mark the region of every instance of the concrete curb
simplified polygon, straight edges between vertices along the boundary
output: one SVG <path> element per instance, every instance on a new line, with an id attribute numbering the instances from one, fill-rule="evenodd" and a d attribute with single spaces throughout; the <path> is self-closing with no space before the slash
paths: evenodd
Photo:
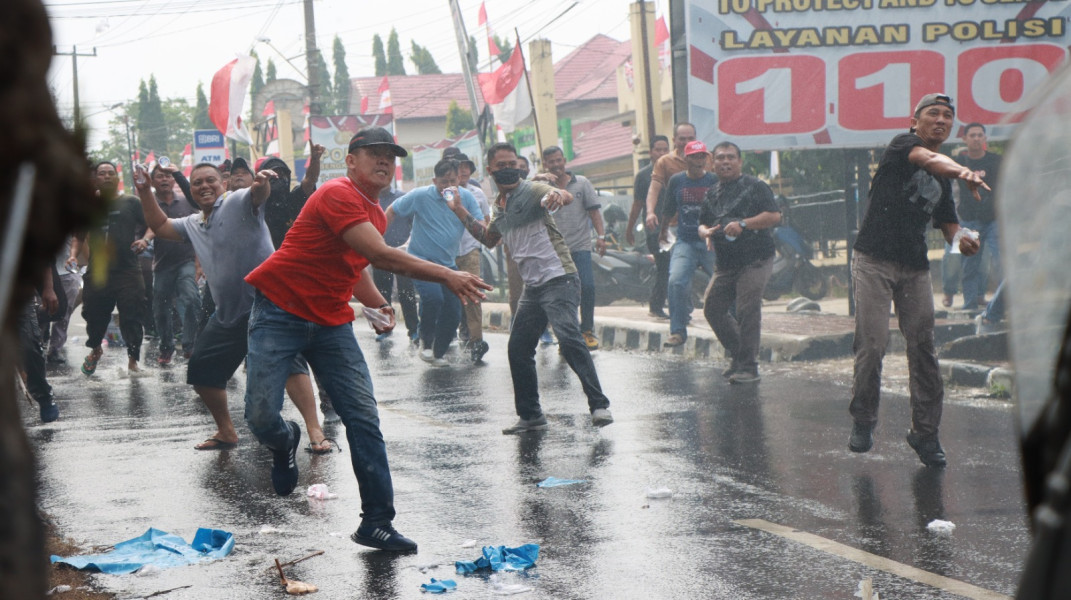
<path id="1" fill-rule="evenodd" d="M 683 345 L 675 347 L 662 346 L 668 335 L 668 322 L 645 322 L 624 318 L 595 316 L 595 332 L 600 341 L 600 348 L 644 352 L 663 352 L 691 358 L 726 360 L 724 349 L 709 328 L 696 326 L 689 327 L 689 336 Z M 818 335 L 799 335 L 764 331 L 761 338 L 760 360 L 771 362 L 817 361 L 851 357 L 854 332 Z M 1012 389 L 1014 373 L 1007 369 L 974 363 L 943 360 L 940 364 L 945 383 L 968 387 Z M 938 346 L 952 340 L 973 334 L 974 322 L 965 321 L 939 324 L 935 327 L 935 341 Z M 509 318 L 508 310 L 484 310 L 484 324 L 491 329 L 508 330 Z M 904 352 L 906 344 L 901 333 L 896 329 L 890 331 L 889 352 Z"/>

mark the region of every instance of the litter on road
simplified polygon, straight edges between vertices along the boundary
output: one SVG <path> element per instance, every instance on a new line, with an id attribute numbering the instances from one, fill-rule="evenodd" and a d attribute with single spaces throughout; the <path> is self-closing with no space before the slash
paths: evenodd
<path id="1" fill-rule="evenodd" d="M 457 586 L 456 582 L 452 580 L 439 580 L 431 577 L 430 583 L 421 584 L 420 588 L 423 592 L 436 594 L 440 594 L 455 590 Z"/>
<path id="2" fill-rule="evenodd" d="M 583 480 L 563 479 L 551 476 L 536 484 L 538 487 L 543 488 L 563 486 L 578 484 L 587 482 L 587 480 Z"/>
<path id="3" fill-rule="evenodd" d="M 143 535 L 116 544 L 113 550 L 106 553 L 65 558 L 55 555 L 51 556 L 51 562 L 66 564 L 78 569 L 96 571 L 112 574 L 129 574 L 147 565 L 153 565 L 160 568 L 167 568 L 226 557 L 233 550 L 234 544 L 233 534 L 225 531 L 203 528 L 198 529 L 191 544 L 179 537 L 150 527 Z"/>
<path id="4" fill-rule="evenodd" d="M 954 523 L 944 520 L 936 519 L 927 524 L 927 530 L 933 533 L 946 536 L 951 535 L 956 527 Z"/>
<path id="5" fill-rule="evenodd" d="M 468 574 L 483 570 L 500 571 L 521 571 L 534 566 L 539 554 L 539 544 L 526 544 L 519 547 L 509 548 L 502 546 L 484 546 L 482 550 L 483 555 L 475 561 L 456 561 L 455 566 L 457 574 Z"/>

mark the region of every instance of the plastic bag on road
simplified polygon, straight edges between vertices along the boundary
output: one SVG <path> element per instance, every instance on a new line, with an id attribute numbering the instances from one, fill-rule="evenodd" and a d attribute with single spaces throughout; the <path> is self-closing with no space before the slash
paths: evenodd
<path id="1" fill-rule="evenodd" d="M 539 554 L 539 544 L 526 544 L 515 548 L 508 548 L 504 546 L 484 546 L 482 550 L 483 556 L 475 561 L 455 561 L 456 572 L 460 574 L 470 574 L 481 570 L 502 571 L 521 571 L 534 566 Z"/>
<path id="2" fill-rule="evenodd" d="M 438 580 L 434 578 L 431 578 L 430 583 L 422 584 L 420 585 L 422 592 L 437 594 L 440 594 L 455 590 L 457 586 L 456 582 L 452 580 Z"/>
<path id="3" fill-rule="evenodd" d="M 148 565 L 154 565 L 160 568 L 167 568 L 225 557 L 234 549 L 234 536 L 226 531 L 203 528 L 198 529 L 192 542 L 188 544 L 180 537 L 151 527 L 143 535 L 116 544 L 113 550 L 107 553 L 66 558 L 55 555 L 51 557 L 51 563 L 63 563 L 79 569 L 96 571 L 113 574 L 128 574 Z"/>
<path id="4" fill-rule="evenodd" d="M 536 484 L 538 487 L 543 488 L 554 487 L 586 483 L 586 480 L 581 480 L 563 479 L 551 476 Z"/>

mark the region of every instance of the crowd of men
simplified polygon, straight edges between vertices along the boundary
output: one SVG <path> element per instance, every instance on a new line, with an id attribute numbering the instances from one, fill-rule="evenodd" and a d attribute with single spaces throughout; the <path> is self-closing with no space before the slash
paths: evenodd
<path id="1" fill-rule="evenodd" d="M 471 362 L 481 362 L 491 349 L 483 335 L 480 305 L 489 286 L 480 279 L 480 248 L 503 245 L 509 260 L 511 320 L 507 349 L 517 421 L 502 433 L 521 434 L 549 427 L 540 405 L 535 356 L 542 337 L 552 328 L 562 357 L 580 380 L 593 427 L 614 422 L 590 351 L 595 350 L 593 254 L 607 251 L 598 195 L 589 179 L 567 169 L 565 152 L 555 145 L 541 149 L 542 171 L 531 178 L 529 162 L 508 143 L 493 144 L 483 157 L 495 194 L 487 197 L 473 161 L 455 148 L 445 150 L 430 183 L 403 194 L 391 187 L 396 159 L 408 154 L 384 128 L 368 127 L 352 136 L 345 160 L 347 175 L 316 186 L 323 147 L 313 145 L 304 179 L 292 187 L 290 166 L 274 157 L 252 166 L 241 157 L 225 165 L 197 164 L 186 177 L 174 167 L 158 164 L 134 177 L 137 197 L 119 194 L 116 165 L 103 161 L 92 170 L 98 192 L 112 207 L 101 226 L 72 237 L 44 278 L 37 305 L 27 307 L 22 319 L 27 390 L 39 403 L 42 422 L 60 416 L 45 376 L 45 361 L 64 362 L 67 323 L 80 298 L 88 335 L 81 373 L 95 375 L 115 309 L 131 373 L 139 370 L 146 327 L 159 336 L 157 363 L 163 368 L 175 362 L 177 330 L 187 379 L 213 417 L 215 431 L 194 448 L 205 451 L 229 451 L 241 442 L 230 413 L 226 382 L 246 363 L 245 419 L 249 432 L 271 453 L 273 491 L 285 497 L 297 487 L 302 426 L 281 417 L 285 390 L 304 421 L 309 453 L 342 450 L 324 434 L 316 408 L 315 375 L 325 420 L 341 420 L 362 499 L 362 522 L 351 537 L 356 543 L 390 551 L 413 551 L 417 544 L 394 529 L 393 487 L 369 372 L 353 332 L 355 298 L 382 342 L 396 329 L 393 299 L 401 304 L 408 339 L 431 367 L 450 367 L 446 356 L 457 343 Z M 951 133 L 955 108 L 950 97 L 931 93 L 918 103 L 908 132 L 894 137 L 878 165 L 852 264 L 857 310 L 849 450 L 864 453 L 873 447 L 890 305 L 894 306 L 906 339 L 911 377 L 912 428 L 906 440 L 927 466 L 943 466 L 946 459 L 938 438 L 943 390 L 933 343 L 934 313 L 925 235 L 930 224 L 966 258 L 995 243 L 990 192 L 999 165 L 984 148 L 984 126 L 967 125 L 968 153 L 954 160 L 938 152 Z M 730 359 L 723 374 L 731 384 L 758 384 L 762 297 L 776 255 L 772 230 L 781 223 L 781 209 L 767 183 L 744 172 L 743 152 L 733 141 L 719 141 L 709 150 L 691 123 L 678 123 L 670 138 L 653 137 L 650 165 L 637 174 L 626 240 L 633 244 L 633 226 L 642 219 L 658 273 L 649 301 L 650 316 L 669 319 L 668 347 L 685 343 L 693 310 L 692 277 L 700 267 L 712 276 L 703 298 L 703 315 Z M 146 310 L 146 279 L 138 260 L 152 245 L 152 305 Z M 972 279 L 970 301 L 979 303 L 985 287 Z M 961 184 L 959 217 L 953 199 L 951 180 Z"/>

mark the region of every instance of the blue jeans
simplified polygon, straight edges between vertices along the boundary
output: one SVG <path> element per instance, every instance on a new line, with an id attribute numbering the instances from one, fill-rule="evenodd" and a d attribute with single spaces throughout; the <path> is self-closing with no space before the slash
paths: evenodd
<path id="1" fill-rule="evenodd" d="M 185 351 L 192 352 L 198 331 L 198 313 L 201 304 L 195 277 L 196 267 L 194 261 L 168 269 L 154 271 L 153 286 L 153 314 L 159 339 L 161 354 L 174 351 L 174 339 L 172 317 L 172 306 L 176 307 L 182 323 L 182 344 Z"/>
<path id="2" fill-rule="evenodd" d="M 582 332 L 594 331 L 595 286 L 591 251 L 571 252 L 571 256 L 577 269 L 577 274 L 580 281 L 580 328 Z"/>
<path id="3" fill-rule="evenodd" d="M 318 381 L 331 397 L 335 409 L 345 425 L 352 465 L 359 487 L 362 504 L 362 524 L 376 526 L 390 523 L 395 516 L 392 482 L 369 371 L 355 337 L 351 323 L 329 327 L 310 322 L 281 309 L 261 294 L 256 293 L 249 320 L 245 417 L 250 430 L 261 443 L 273 451 L 286 449 L 291 442 L 289 430 L 281 415 L 285 384 L 295 358 L 299 353 L 306 358 Z"/>
<path id="4" fill-rule="evenodd" d="M 576 275 L 563 275 L 536 286 L 525 285 L 512 326 L 508 347 L 508 356 L 514 390 L 516 413 L 522 419 L 535 419 L 542 415 L 539 399 L 538 382 L 535 360 L 536 349 L 541 335 L 549 322 L 558 338 L 560 352 L 579 379 L 588 400 L 589 411 L 609 407 L 609 401 L 603 392 L 589 351 L 582 337 L 577 318 L 577 310 L 580 297 L 580 283 Z"/>
<path id="5" fill-rule="evenodd" d="M 1004 320 L 1006 311 L 1005 290 L 1006 280 L 1001 282 L 987 306 L 983 314 L 983 318 L 991 323 L 997 323 Z"/>
<path id="6" fill-rule="evenodd" d="M 692 307 L 691 294 L 692 278 L 697 267 L 700 267 L 712 277 L 714 272 L 715 253 L 707 249 L 705 241 L 690 242 L 678 239 L 671 251 L 668 286 L 668 300 L 670 315 L 670 333 L 686 337 L 687 324 Z"/>
<path id="7" fill-rule="evenodd" d="M 423 349 L 432 349 L 434 357 L 439 358 L 445 355 L 460 323 L 461 313 L 460 300 L 445 285 L 417 280 L 412 280 L 419 297 L 419 331 Z"/>
<path id="8" fill-rule="evenodd" d="M 992 264 L 997 279 L 999 279 L 1000 257 L 998 239 L 998 227 L 996 221 L 961 221 L 962 226 L 979 232 L 980 249 L 974 256 L 963 256 L 963 283 L 964 309 L 971 309 L 980 308 L 986 291 L 989 277 L 989 271 L 988 264 Z"/>

